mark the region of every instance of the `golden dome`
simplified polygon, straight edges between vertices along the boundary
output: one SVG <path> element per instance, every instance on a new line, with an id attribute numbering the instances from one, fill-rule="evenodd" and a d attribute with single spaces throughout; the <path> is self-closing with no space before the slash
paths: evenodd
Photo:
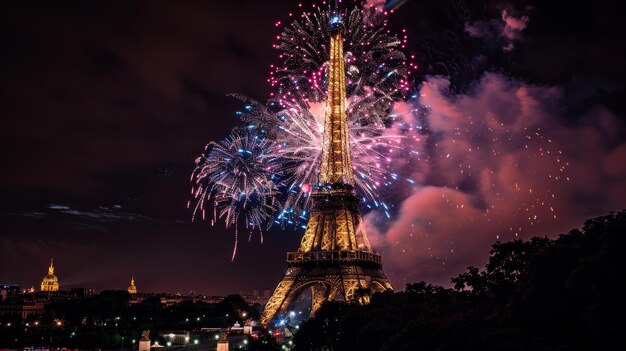
<path id="1" fill-rule="evenodd" d="M 135 285 L 134 278 L 135 277 L 131 277 L 131 282 L 129 287 L 128 288 L 128 292 L 131 294 L 135 294 L 137 293 L 137 289 Z"/>
<path id="2" fill-rule="evenodd" d="M 43 277 L 41 285 L 41 291 L 58 291 L 59 289 L 59 285 L 57 276 L 54 273 L 53 259 L 51 259 L 51 261 L 50 265 L 48 269 L 48 273 L 47 275 Z"/>

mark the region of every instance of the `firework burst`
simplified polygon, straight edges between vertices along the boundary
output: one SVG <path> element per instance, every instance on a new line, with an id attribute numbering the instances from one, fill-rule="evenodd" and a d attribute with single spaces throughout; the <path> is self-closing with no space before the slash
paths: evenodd
<path id="1" fill-rule="evenodd" d="M 196 159 L 196 168 L 192 175 L 193 186 L 192 194 L 196 202 L 193 214 L 193 218 L 200 214 L 206 220 L 208 210 L 213 224 L 218 219 L 223 219 L 227 227 L 234 226 L 236 234 L 240 217 L 242 217 L 246 228 L 251 230 L 260 229 L 272 216 L 277 207 L 276 197 L 277 191 L 273 180 L 278 174 L 280 163 L 271 153 L 271 141 L 249 133 L 245 134 L 234 133 L 220 142 L 212 142 L 206 146 L 204 154 Z M 236 252 L 237 240 L 236 235 L 233 259 Z"/>
<path id="2" fill-rule="evenodd" d="M 242 112 L 242 120 L 246 122 L 246 127 L 250 132 L 275 140 L 269 152 L 281 161 L 283 173 L 275 178 L 277 186 L 281 191 L 280 212 L 275 222 L 282 224 L 296 224 L 305 219 L 310 207 L 308 195 L 317 182 L 322 153 L 324 102 L 307 104 L 307 109 L 295 104 L 272 113 L 271 109 L 244 97 L 240 97 L 246 104 L 246 112 Z M 392 159 L 398 161 L 396 155 L 410 149 L 412 144 L 418 141 L 419 137 L 418 129 L 409 124 L 398 120 L 398 114 L 389 116 L 390 122 L 388 126 L 378 123 L 363 124 L 355 117 L 349 120 L 350 143 L 352 158 L 358 161 L 353 163 L 356 189 L 366 202 L 371 202 L 374 207 L 381 205 L 381 189 L 398 178 L 393 171 Z"/>
<path id="3" fill-rule="evenodd" d="M 361 9 L 355 8 L 344 14 L 345 21 L 344 44 L 346 75 L 346 92 L 348 99 L 348 114 L 362 123 L 388 123 L 388 114 L 393 102 L 402 99 L 409 89 L 408 76 L 413 65 L 401 50 L 403 42 L 386 28 L 386 22 L 376 24 L 366 20 Z M 301 19 L 294 21 L 284 29 L 274 47 L 279 53 L 280 65 L 272 66 L 269 82 L 277 90 L 272 95 L 283 105 L 304 104 L 325 100 L 328 80 L 330 35 L 328 25 L 329 18 L 334 12 L 329 9 L 325 10 L 318 7 L 316 11 L 303 13 Z"/>
<path id="4" fill-rule="evenodd" d="M 300 20 L 294 21 L 283 30 L 274 48 L 278 50 L 279 65 L 273 67 L 268 80 L 272 87 L 271 99 L 265 104 L 241 95 L 234 95 L 244 103 L 244 110 L 236 112 L 242 122 L 229 137 L 219 143 L 211 142 L 198 160 L 192 177 L 195 206 L 194 214 L 201 213 L 204 219 L 207 210 L 212 211 L 212 223 L 221 218 L 229 226 L 237 226 L 238 221 L 245 221 L 246 228 L 262 230 L 273 223 L 281 225 L 296 225 L 306 221 L 310 207 L 309 194 L 317 185 L 322 152 L 323 125 L 329 62 L 328 44 L 330 37 L 327 23 L 332 11 L 318 8 L 314 13 L 304 12 Z M 412 65 L 400 50 L 405 44 L 386 28 L 386 22 L 376 25 L 365 19 L 362 10 L 355 8 L 344 13 L 346 25 L 344 46 L 346 71 L 347 111 L 356 189 L 368 207 L 386 206 L 381 200 L 381 189 L 398 178 L 392 170 L 394 156 L 408 150 L 418 138 L 418 128 L 401 121 L 414 120 L 391 113 L 394 103 L 405 98 L 409 89 L 408 78 Z"/>

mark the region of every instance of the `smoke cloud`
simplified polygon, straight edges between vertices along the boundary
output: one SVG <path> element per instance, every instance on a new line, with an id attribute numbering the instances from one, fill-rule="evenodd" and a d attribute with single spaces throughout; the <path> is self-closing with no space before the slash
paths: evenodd
<path id="1" fill-rule="evenodd" d="M 626 143 L 622 141 L 625 130 L 620 118 L 601 105 L 591 107 L 573 122 L 563 107 L 563 92 L 557 87 L 535 85 L 494 73 L 485 73 L 469 93 L 456 95 L 448 95 L 449 79 L 442 77 L 429 77 L 421 86 L 419 104 L 428 108 L 428 127 L 431 133 L 422 146 L 429 156 L 408 171 L 422 185 L 414 187 L 400 206 L 395 220 L 388 224 L 380 213 L 369 213 L 364 220 L 372 246 L 385 253 L 385 268 L 396 288 L 403 288 L 406 283 L 424 280 L 449 286 L 449 279 L 472 265 L 481 265 L 486 261 L 489 248 L 494 242 L 545 235 L 552 237 L 581 225 L 584 219 L 626 207 L 626 163 Z M 511 20 L 510 28 L 520 28 L 525 21 Z"/>
<path id="2" fill-rule="evenodd" d="M 522 32 L 526 27 L 530 17 L 526 14 L 514 15 L 516 11 L 511 8 L 506 8 L 501 11 L 501 18 L 483 21 L 478 21 L 471 23 L 466 23 L 465 30 L 471 37 L 480 38 L 491 44 L 502 45 L 502 50 L 507 51 L 513 50 L 515 42 L 522 39 Z"/>

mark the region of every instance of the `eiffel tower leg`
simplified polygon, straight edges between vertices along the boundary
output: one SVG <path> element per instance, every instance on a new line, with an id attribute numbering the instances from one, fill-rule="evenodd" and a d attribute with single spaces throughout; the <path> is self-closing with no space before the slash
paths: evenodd
<path id="1" fill-rule="evenodd" d="M 288 304 L 291 298 L 292 293 L 292 289 L 298 275 L 298 272 L 289 269 L 286 274 L 279 283 L 265 306 L 261 316 L 261 323 L 266 326 L 276 315 L 279 311 L 284 309 Z"/>
<path id="2" fill-rule="evenodd" d="M 370 276 L 372 277 L 370 285 L 372 292 L 382 292 L 388 290 L 393 291 L 393 287 L 386 276 L 382 270 L 376 270 L 372 272 L 371 271 Z"/>
<path id="3" fill-rule="evenodd" d="M 380 290 L 383 291 L 389 290 L 393 291 L 393 287 L 392 286 L 386 277 L 382 277 L 384 278 L 379 278 L 372 282 L 373 284 L 374 282 L 380 285 L 380 286 L 384 288 Z"/>
<path id="4" fill-rule="evenodd" d="M 343 279 L 344 294 L 344 298 L 346 302 L 351 303 L 358 302 L 357 299 L 357 291 L 359 287 L 359 281 L 356 279 Z"/>
<path id="5" fill-rule="evenodd" d="M 315 313 L 328 298 L 329 289 L 326 285 L 322 284 L 316 284 L 311 287 L 311 307 L 310 316 L 313 316 Z"/>
<path id="6" fill-rule="evenodd" d="M 360 267 L 342 267 L 342 281 L 345 301 L 349 303 L 356 303 L 364 305 L 369 303 L 369 294 L 364 295 L 362 289 L 370 288 L 366 277 L 372 277 Z"/>
<path id="7" fill-rule="evenodd" d="M 340 290 L 337 286 L 333 285 L 330 285 L 329 289 L 328 287 L 327 301 L 333 301 L 336 297 Z"/>

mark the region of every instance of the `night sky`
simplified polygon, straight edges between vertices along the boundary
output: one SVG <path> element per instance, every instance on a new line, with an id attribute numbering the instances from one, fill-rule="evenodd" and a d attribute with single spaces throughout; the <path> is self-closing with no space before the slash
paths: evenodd
<path id="1" fill-rule="evenodd" d="M 269 65 L 278 61 L 271 45 L 279 30 L 273 24 L 301 11 L 296 1 L 48 2 L 13 1 L 0 4 L 0 166 L 0 281 L 37 287 L 53 257 L 62 288 L 125 289 L 134 274 L 139 290 L 217 294 L 274 288 L 285 270 L 285 251 L 296 250 L 302 231 L 271 229 L 262 245 L 254 235 L 250 243 L 240 243 L 236 260 L 231 262 L 233 231 L 204 222 L 191 223 L 189 179 L 195 160 L 209 141 L 222 139 L 238 121 L 234 113 L 241 103 L 226 95 L 239 92 L 263 101 L 268 95 Z M 389 19 L 392 29 L 409 33 L 407 52 L 415 55 L 420 68 L 413 78 L 420 105 L 428 107 L 428 135 L 423 142 L 423 160 L 404 172 L 418 184 L 389 192 L 388 203 L 394 203 L 391 220 L 374 211 L 364 215 L 372 245 L 385 255 L 385 270 L 397 289 L 419 280 L 443 284 L 470 265 L 483 265 L 493 242 L 542 235 L 552 237 L 580 225 L 587 218 L 626 208 L 626 28 L 623 5 L 594 1 L 430 1 L 406 0 Z M 399 102 L 394 108 L 400 111 L 411 107 Z"/>

